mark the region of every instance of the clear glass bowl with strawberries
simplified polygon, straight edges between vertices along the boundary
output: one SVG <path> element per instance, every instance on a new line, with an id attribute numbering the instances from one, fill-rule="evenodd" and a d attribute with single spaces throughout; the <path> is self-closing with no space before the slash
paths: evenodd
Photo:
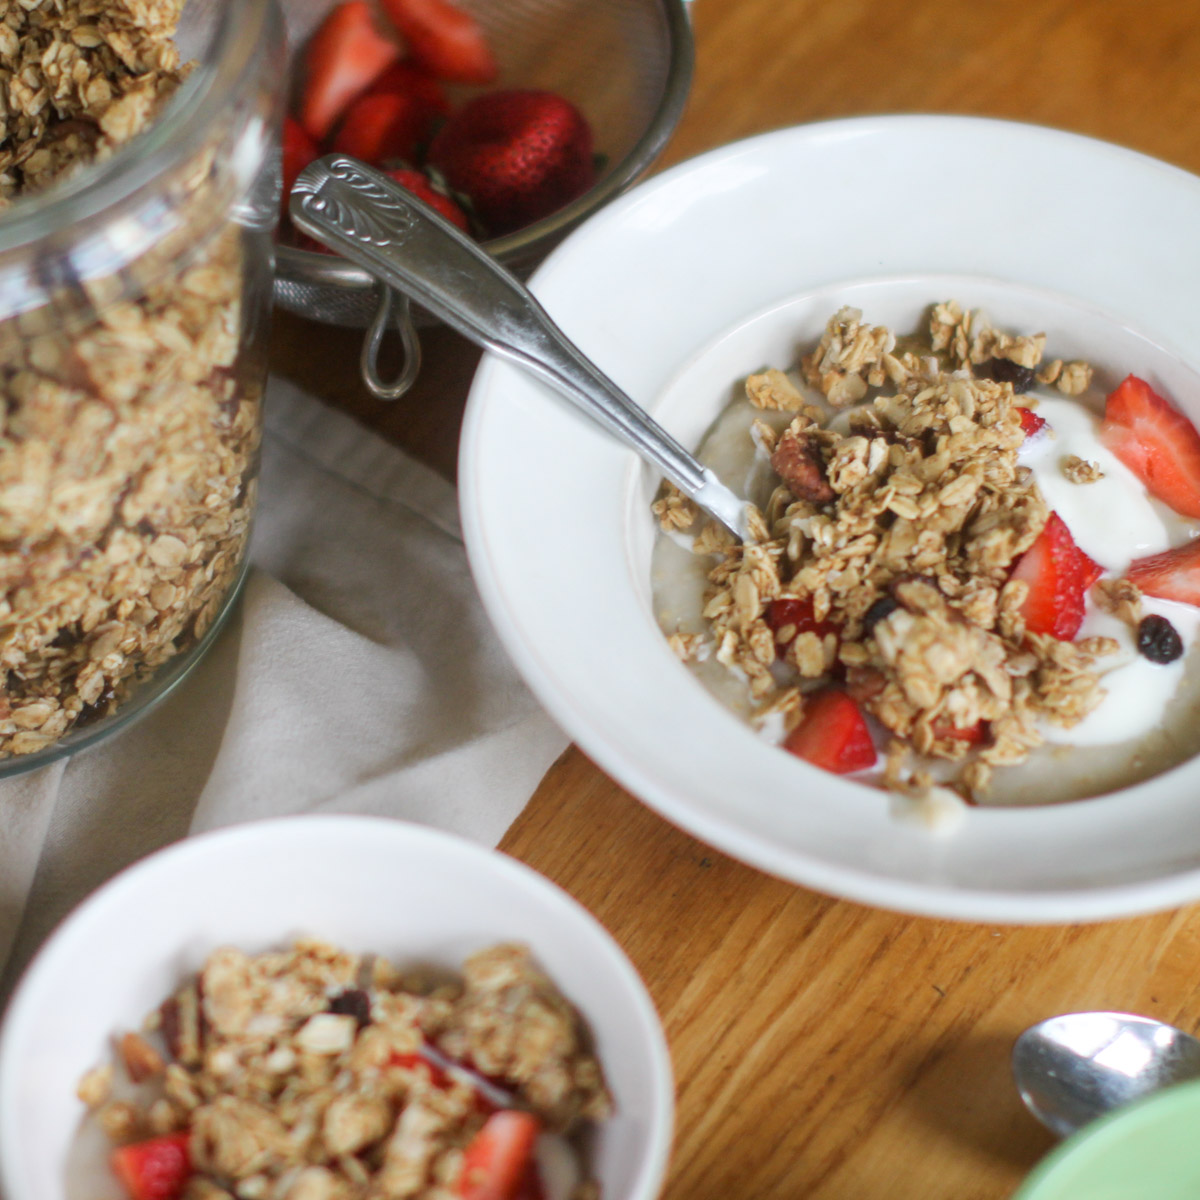
<path id="1" fill-rule="evenodd" d="M 479 0 L 293 0 L 287 7 L 293 62 L 293 95 L 284 139 L 284 195 L 300 169 L 322 153 L 344 153 L 384 169 L 477 239 L 508 268 L 526 275 L 568 231 L 635 181 L 659 153 L 680 117 L 691 77 L 692 43 L 686 0 L 510 0 L 504 4 Z M 284 229 L 278 253 L 276 295 L 280 307 L 307 317 L 351 327 L 366 327 L 378 314 L 381 297 L 368 273 L 323 253 Z"/>

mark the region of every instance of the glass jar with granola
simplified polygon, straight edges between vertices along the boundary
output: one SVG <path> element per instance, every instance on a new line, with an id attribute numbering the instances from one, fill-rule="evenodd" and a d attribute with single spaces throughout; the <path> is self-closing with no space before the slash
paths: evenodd
<path id="1" fill-rule="evenodd" d="M 0 14 L 0 553 L 0 774 L 19 770 L 92 741 L 125 723 L 183 676 L 212 638 L 240 582 L 255 496 L 278 193 L 274 147 L 285 72 L 282 21 L 273 0 L 20 0 Z"/>

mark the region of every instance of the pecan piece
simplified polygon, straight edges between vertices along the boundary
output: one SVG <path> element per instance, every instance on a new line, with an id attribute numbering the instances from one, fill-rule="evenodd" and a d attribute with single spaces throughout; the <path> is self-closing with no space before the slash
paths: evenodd
<path id="1" fill-rule="evenodd" d="M 789 430 L 782 435 L 770 460 L 772 468 L 778 473 L 796 498 L 806 500 L 815 504 L 824 504 L 833 501 L 835 494 L 827 479 L 824 463 L 821 457 L 817 439 L 809 434 Z"/>

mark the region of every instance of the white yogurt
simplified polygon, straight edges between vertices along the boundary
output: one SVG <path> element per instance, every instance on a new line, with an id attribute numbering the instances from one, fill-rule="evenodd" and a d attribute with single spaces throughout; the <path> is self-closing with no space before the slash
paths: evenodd
<path id="1" fill-rule="evenodd" d="M 1077 545 L 1093 560 L 1115 574 L 1124 571 L 1132 560 L 1167 549 L 1173 542 L 1185 540 L 1181 521 L 1169 517 L 1151 500 L 1139 479 L 1099 441 L 1100 419 L 1077 401 L 1040 396 L 1036 413 L 1048 422 L 1049 428 L 1029 439 L 1019 454 L 1020 461 L 1031 468 L 1046 504 L 1064 520 Z M 1072 455 L 1098 464 L 1105 477 L 1088 484 L 1073 483 L 1063 474 L 1062 461 Z"/>
<path id="2" fill-rule="evenodd" d="M 1032 469 L 1039 488 L 1048 505 L 1065 522 L 1076 544 L 1111 575 L 1121 575 L 1133 560 L 1185 543 L 1192 531 L 1187 523 L 1151 499 L 1140 480 L 1099 441 L 1100 418 L 1077 401 L 1039 395 L 1036 413 L 1047 421 L 1049 427 L 1030 439 L 1020 452 L 1020 461 Z M 1101 704 L 1081 722 L 1068 729 L 1045 722 L 1042 731 L 1049 743 L 1094 746 L 1118 743 L 1145 736 L 1161 724 L 1165 712 L 1184 677 L 1183 656 L 1170 664 L 1152 663 L 1137 651 L 1134 631 L 1117 618 L 1096 608 L 1089 596 L 1085 620 L 1077 638 L 1104 636 L 1114 638 L 1121 646 L 1120 652 L 1097 661 L 1107 694 Z M 1194 642 L 1200 626 L 1200 611 L 1191 606 L 1145 597 L 1144 612 L 1165 616 L 1179 633 L 1186 651 Z M 1087 484 L 1072 483 L 1063 472 L 1062 461 L 1072 455 L 1099 465 L 1104 477 Z"/>

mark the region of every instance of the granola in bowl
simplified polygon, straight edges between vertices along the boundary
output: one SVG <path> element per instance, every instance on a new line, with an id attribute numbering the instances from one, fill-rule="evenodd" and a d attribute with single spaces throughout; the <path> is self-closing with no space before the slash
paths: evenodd
<path id="1" fill-rule="evenodd" d="M 1038 747 L 1121 745 L 1126 759 L 1142 753 L 1129 739 L 1151 733 L 1185 681 L 1184 652 L 1195 639 L 1200 591 L 1190 584 L 1200 506 L 1200 435 L 1169 401 L 1131 374 L 1100 401 L 1090 363 L 1046 357 L 1046 335 L 1013 334 L 951 301 L 932 305 L 923 329 L 902 337 L 846 306 L 830 319 L 818 344 L 805 349 L 794 377 L 774 367 L 753 374 L 705 443 L 710 455 L 726 454 L 725 478 L 745 472 L 747 496 L 757 503 L 753 541 L 741 546 L 669 487 L 653 504 L 663 530 L 657 559 L 686 550 L 702 562 L 703 584 L 685 618 L 659 595 L 660 619 L 674 649 L 772 740 L 818 767 L 863 778 L 942 812 L 1001 790 L 1006 769 L 1047 754 Z"/>
<path id="2" fill-rule="evenodd" d="M 458 977 L 427 968 L 403 970 L 378 955 L 356 955 L 311 939 L 281 951 L 250 955 L 233 948 L 219 949 L 151 1015 L 140 1030 L 116 1038 L 116 1061 L 94 1067 L 80 1082 L 79 1095 L 115 1148 L 111 1166 L 133 1200 L 148 1200 L 153 1186 L 157 1200 L 350 1200 L 357 1197 L 480 1200 L 597 1200 L 598 1187 L 582 1177 L 579 1138 L 609 1115 L 611 1102 L 583 1020 L 520 944 L 498 944 L 468 956 Z"/>

